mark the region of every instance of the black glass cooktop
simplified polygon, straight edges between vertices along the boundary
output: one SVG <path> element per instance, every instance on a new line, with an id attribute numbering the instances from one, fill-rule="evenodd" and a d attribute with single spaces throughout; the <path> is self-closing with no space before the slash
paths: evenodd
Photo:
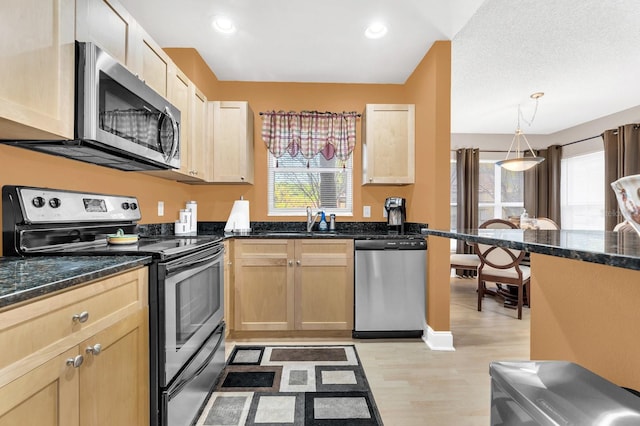
<path id="1" fill-rule="evenodd" d="M 127 244 L 111 244 L 104 240 L 98 240 L 91 242 L 68 245 L 64 247 L 50 248 L 44 252 L 38 251 L 38 254 L 80 255 L 133 255 L 138 254 L 151 255 L 158 258 L 166 259 L 187 254 L 196 250 L 200 250 L 222 243 L 222 238 L 217 236 L 199 236 L 157 236 L 149 237 L 141 236 L 138 241 Z"/>

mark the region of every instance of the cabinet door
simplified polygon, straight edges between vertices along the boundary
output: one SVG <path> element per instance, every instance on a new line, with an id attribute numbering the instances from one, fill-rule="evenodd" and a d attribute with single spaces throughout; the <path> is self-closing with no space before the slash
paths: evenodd
<path id="1" fill-rule="evenodd" d="M 235 258 L 234 270 L 235 274 L 235 330 L 292 330 L 294 321 L 294 288 L 293 284 L 294 274 L 293 260 L 294 254 L 294 243 L 283 239 L 239 239 L 234 242 Z"/>
<path id="2" fill-rule="evenodd" d="M 190 107 L 189 103 L 191 86 L 192 84 L 185 74 L 176 67 L 178 66 L 171 66 L 169 73 L 169 100 L 175 107 L 179 109 L 181 113 L 180 142 L 180 151 L 181 165 L 179 171 L 181 175 L 189 176 L 190 122 Z"/>
<path id="3" fill-rule="evenodd" d="M 194 180 L 203 181 L 209 180 L 208 172 L 211 168 L 208 160 L 211 149 L 209 145 L 211 140 L 207 137 L 207 97 L 194 85 L 192 85 L 190 96 L 191 116 L 190 152 L 189 156 L 190 172 Z"/>
<path id="4" fill-rule="evenodd" d="M 296 261 L 295 282 L 295 329 L 300 330 L 353 330 L 354 297 L 353 240 L 341 240 L 325 239 L 321 240 L 305 239 L 300 239 L 296 241 L 295 256 Z"/>
<path id="5" fill-rule="evenodd" d="M 76 0 L 76 40 L 91 42 L 96 44 L 113 57 L 136 73 L 140 73 L 135 64 L 135 44 L 134 39 L 136 32 L 135 21 L 123 6 L 116 0 Z"/>
<path id="6" fill-rule="evenodd" d="M 213 182 L 244 183 L 253 183 L 254 177 L 253 168 L 254 164 L 253 155 L 253 112 L 247 102 L 214 101 L 210 103 L 212 107 L 213 137 Z"/>
<path id="7" fill-rule="evenodd" d="M 367 104 L 363 120 L 363 184 L 410 184 L 415 183 L 415 105 L 401 104 L 397 105 L 377 104 Z"/>
<path id="8" fill-rule="evenodd" d="M 2 60 L 0 73 L 0 139 L 22 139 L 73 138 L 74 110 L 74 65 L 75 61 L 74 34 L 74 0 L 23 0 L 3 2 L 0 20 L 4 42 L 0 44 L 0 56 Z"/>
<path id="9" fill-rule="evenodd" d="M 169 67 L 172 62 L 168 55 L 162 49 L 144 30 L 138 26 L 136 45 L 138 51 L 137 55 L 139 63 L 135 68 L 148 86 L 152 88 L 163 97 L 168 98 L 168 89 Z"/>
<path id="10" fill-rule="evenodd" d="M 149 423 L 149 380 L 148 309 L 145 308 L 112 325 L 81 344 L 79 348 L 85 359 L 83 365 L 79 368 L 80 376 L 79 398 L 80 402 L 80 424 L 84 426 L 113 425 L 144 425 Z M 96 345 L 101 345 L 98 353 Z"/>
<path id="11" fill-rule="evenodd" d="M 5 385 L 0 371 L 0 426 L 30 425 L 47 426 L 79 426 L 78 411 L 78 369 L 67 365 L 65 361 L 78 355 L 78 351 L 75 347 L 70 350 L 52 358 L 17 379 Z"/>

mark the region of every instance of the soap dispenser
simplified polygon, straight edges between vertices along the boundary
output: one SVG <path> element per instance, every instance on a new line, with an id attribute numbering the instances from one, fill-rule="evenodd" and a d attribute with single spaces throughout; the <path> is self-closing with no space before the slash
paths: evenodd
<path id="1" fill-rule="evenodd" d="M 528 227 L 529 223 L 529 216 L 525 208 L 523 211 L 523 212 L 520 217 L 520 228 L 525 229 Z"/>
<path id="2" fill-rule="evenodd" d="M 328 229 L 328 225 L 326 219 L 325 212 L 323 211 L 321 211 L 321 218 L 318 226 L 318 230 L 321 231 L 327 231 Z"/>

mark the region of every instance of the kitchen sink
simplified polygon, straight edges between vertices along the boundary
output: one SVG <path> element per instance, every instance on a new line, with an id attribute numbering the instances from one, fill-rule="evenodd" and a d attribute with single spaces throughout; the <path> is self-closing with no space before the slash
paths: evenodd
<path id="1" fill-rule="evenodd" d="M 294 237 L 298 238 L 303 237 L 309 237 L 320 236 L 333 237 L 337 236 L 337 232 L 319 231 L 313 231 L 309 232 L 305 231 L 262 231 L 258 234 L 263 236 L 286 237 Z"/>

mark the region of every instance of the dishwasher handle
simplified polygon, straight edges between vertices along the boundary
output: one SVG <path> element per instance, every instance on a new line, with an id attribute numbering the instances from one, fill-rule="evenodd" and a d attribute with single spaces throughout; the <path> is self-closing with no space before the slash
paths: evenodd
<path id="1" fill-rule="evenodd" d="M 358 240 L 354 240 L 354 248 L 356 251 L 363 250 L 373 251 L 374 250 L 427 250 L 427 245 L 426 240 L 419 238 L 408 238 L 406 239 L 380 239 Z"/>

